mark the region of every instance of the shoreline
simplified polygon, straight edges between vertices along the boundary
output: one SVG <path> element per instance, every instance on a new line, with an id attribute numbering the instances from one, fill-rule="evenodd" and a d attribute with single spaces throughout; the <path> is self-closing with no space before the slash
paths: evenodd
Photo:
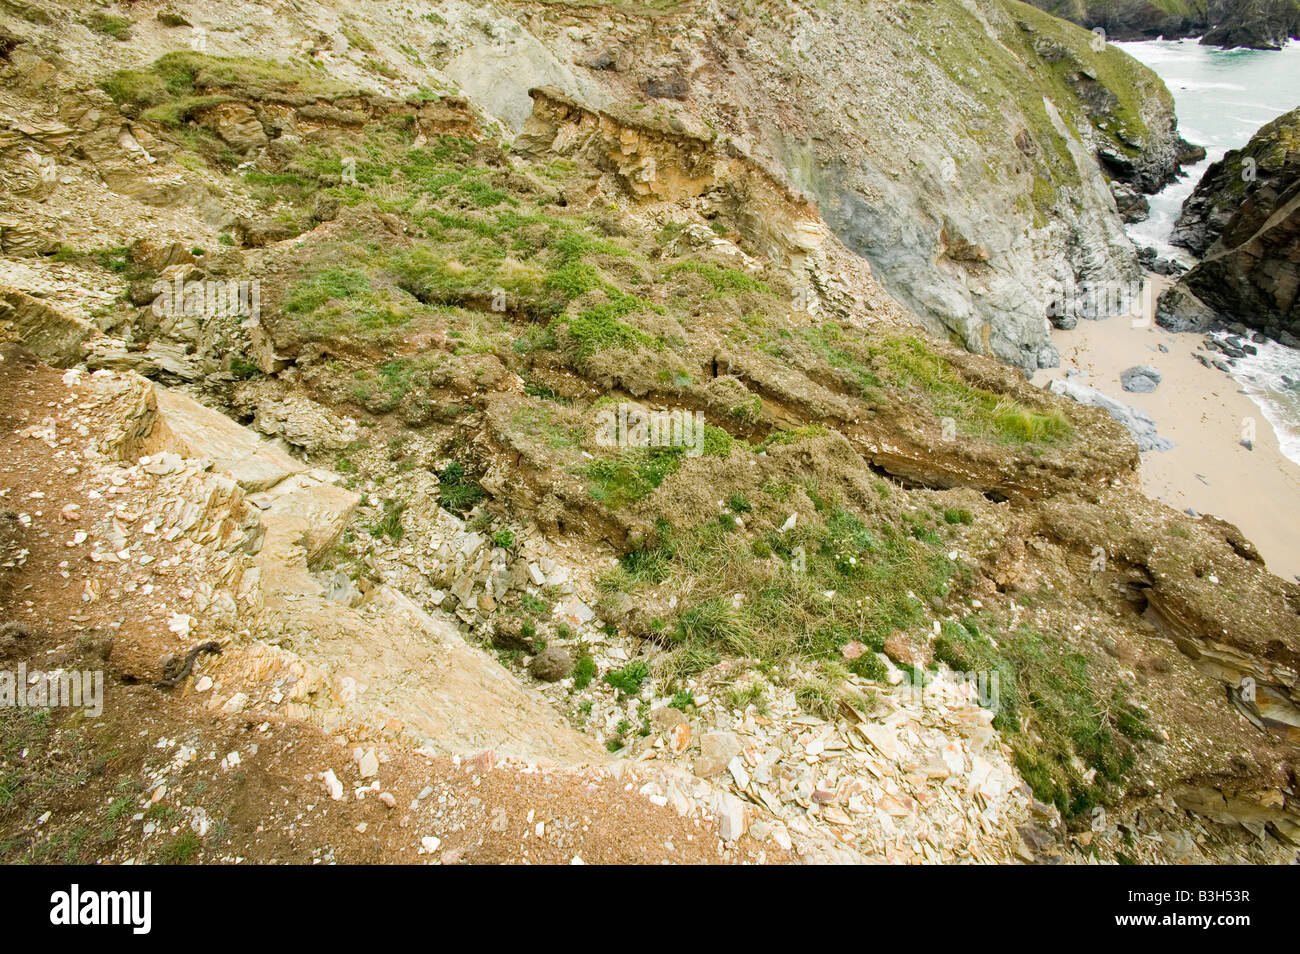
<path id="1" fill-rule="evenodd" d="M 1204 334 L 1171 332 L 1155 324 L 1150 315 L 1136 326 L 1131 314 L 1095 320 L 1081 318 L 1074 330 L 1052 330 L 1052 342 L 1061 353 L 1061 367 L 1037 371 L 1031 381 L 1042 388 L 1074 369 L 1086 373 L 1079 380 L 1120 401 L 1146 411 L 1156 422 L 1159 434 L 1176 443 L 1170 450 L 1141 453 L 1140 488 L 1151 498 L 1180 510 L 1212 515 L 1236 525 L 1259 550 L 1269 571 L 1290 581 L 1300 576 L 1300 540 L 1294 532 L 1294 514 L 1300 511 L 1300 468 L 1283 454 L 1274 427 L 1240 383 L 1224 372 L 1203 366 L 1191 356 L 1200 349 Z M 1156 368 L 1164 378 L 1154 392 L 1145 394 L 1124 392 L 1119 380 L 1120 371 L 1140 364 Z M 1244 422 L 1254 421 L 1253 451 L 1241 445 Z M 1163 289 L 1161 276 L 1147 275 L 1156 294 L 1141 296 L 1153 303 Z"/>

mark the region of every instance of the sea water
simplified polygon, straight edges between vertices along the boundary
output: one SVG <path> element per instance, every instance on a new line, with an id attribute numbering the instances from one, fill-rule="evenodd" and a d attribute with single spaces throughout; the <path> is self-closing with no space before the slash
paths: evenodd
<path id="1" fill-rule="evenodd" d="M 1128 233 L 1139 246 L 1154 246 L 1160 254 L 1191 266 L 1196 260 L 1185 250 L 1169 245 L 1169 237 L 1182 206 L 1210 164 L 1222 158 L 1226 151 L 1244 146 L 1259 128 L 1283 113 L 1300 106 L 1300 44 L 1293 42 L 1279 51 L 1225 50 L 1200 45 L 1195 39 L 1176 41 L 1147 41 L 1115 44 L 1157 73 L 1173 94 L 1181 135 L 1190 142 L 1206 147 L 1206 160 L 1185 169 L 1183 177 L 1149 199 L 1152 212 L 1147 220 L 1128 226 Z M 1284 455 L 1300 465 L 1300 352 L 1269 341 L 1258 345 L 1259 354 L 1237 360 L 1233 374 L 1275 430 Z"/>

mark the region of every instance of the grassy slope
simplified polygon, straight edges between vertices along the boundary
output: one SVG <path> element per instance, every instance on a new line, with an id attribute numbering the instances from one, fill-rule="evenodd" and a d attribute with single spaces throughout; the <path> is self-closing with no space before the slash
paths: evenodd
<path id="1" fill-rule="evenodd" d="M 824 427 L 789 428 L 769 418 L 759 397 L 738 384 L 733 397 L 712 399 L 704 457 L 691 459 L 679 449 L 615 450 L 592 442 L 590 424 L 609 368 L 635 368 L 664 401 L 706 401 L 701 372 L 714 341 L 821 381 L 869 414 L 896 404 L 933 418 L 951 417 L 968 440 L 1035 456 L 1074 437 L 1066 419 L 968 381 L 921 337 L 842 328 L 791 312 L 789 283 L 777 272 L 746 272 L 677 243 L 678 230 L 623 236 L 619 208 L 601 197 L 579 212 L 561 196 L 592 193 L 600 176 L 564 161 L 521 163 L 496 144 L 446 137 L 417 147 L 409 116 L 398 113 L 334 144 L 311 143 L 277 166 L 238 173 L 222 144 L 194 121 L 193 101 L 264 83 L 303 90 L 313 78 L 268 65 L 187 57 L 107 80 L 106 89 L 171 134 L 186 156 L 240 183 L 273 217 L 303 222 L 320 200 L 399 217 L 407 230 L 403 242 L 381 242 L 363 229 L 335 228 L 299 248 L 263 319 L 282 348 L 319 347 L 319 358 L 299 364 L 317 388 L 376 427 L 393 414 L 415 429 L 445 425 L 469 438 L 483 422 L 455 379 L 480 375 L 487 356 L 520 375 L 526 386 L 511 417 L 511 440 L 532 441 L 543 460 L 587 489 L 590 507 L 658 516 L 655 528 L 602 582 L 607 600 L 651 604 L 665 590 L 682 595 L 676 607 L 646 619 L 644 635 L 669 649 L 658 674 L 669 683 L 724 657 L 740 657 L 774 679 L 793 661 L 806 673 L 799 696 L 811 711 L 832 712 L 837 698 L 886 675 L 874 652 L 846 661 L 841 650 L 854 639 L 877 651 L 900 632 L 927 642 L 933 608 L 966 585 L 969 570 L 948 557 L 951 549 L 979 529 L 970 511 L 929 500 L 874 476 L 855 454 L 846 473 L 831 467 L 847 444 Z M 1116 794 L 1130 747 L 1120 709 L 1098 707 L 1086 668 L 1071 667 L 1068 685 L 1041 686 L 1043 662 L 1059 652 L 1040 636 L 1022 634 L 993 648 L 969 635 L 963 655 L 951 637 L 937 659 L 1006 672 L 1010 685 L 1024 685 L 1002 726 L 1015 737 L 1019 764 L 1041 797 L 1075 813 Z M 441 471 L 443 504 L 461 513 L 483 498 L 471 454 Z M 663 506 L 677 495 L 690 495 L 711 467 L 726 504 L 710 516 Z M 403 505 L 394 501 L 377 531 L 399 540 Z M 343 181 L 343 157 L 356 157 L 356 183 Z M 801 514 L 793 530 L 780 530 L 791 511 Z M 342 454 L 338 469 L 355 473 L 349 454 Z M 1081 765 L 1098 769 L 1086 782 Z"/>
<path id="2" fill-rule="evenodd" d="M 978 103 L 978 108 L 965 111 L 959 101 L 950 104 L 957 114 L 972 113 L 963 124 L 967 135 L 980 142 L 993 133 L 983 119 L 1006 114 L 1011 103 L 1026 122 L 1041 159 L 1030 197 L 1041 225 L 1067 192 L 1081 183 L 1074 157 L 1058 134 L 1039 93 L 1045 90 L 1073 135 L 1089 127 L 1119 153 L 1135 153 L 1134 143 L 1144 142 L 1149 134 L 1143 102 L 1154 97 L 1172 109 L 1171 97 L 1157 76 L 1112 44 L 1095 51 L 1093 33 L 1018 0 L 1000 0 L 1010 19 L 1010 28 L 1001 28 L 994 39 L 968 9 L 956 3 L 925 4 L 914 7 L 912 22 L 922 48 L 935 50 L 932 62 L 944 70 L 956 86 Z M 1083 71 L 1116 97 L 1116 105 L 1105 115 L 1091 116 L 1066 78 L 1073 71 Z M 1006 155 L 1000 147 L 991 151 L 991 178 L 1013 176 L 1014 157 Z M 1067 54 L 1053 63 L 1044 59 L 1033 49 L 1037 39 L 1047 39 Z"/>

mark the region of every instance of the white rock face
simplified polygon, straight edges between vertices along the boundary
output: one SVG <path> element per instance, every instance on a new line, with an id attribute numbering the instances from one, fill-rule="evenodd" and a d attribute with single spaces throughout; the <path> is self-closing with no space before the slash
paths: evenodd
<path id="1" fill-rule="evenodd" d="M 730 842 L 736 841 L 745 833 L 747 825 L 747 813 L 745 805 L 740 799 L 729 793 L 720 793 L 716 799 L 714 807 L 717 819 L 719 836 L 725 841 Z"/>

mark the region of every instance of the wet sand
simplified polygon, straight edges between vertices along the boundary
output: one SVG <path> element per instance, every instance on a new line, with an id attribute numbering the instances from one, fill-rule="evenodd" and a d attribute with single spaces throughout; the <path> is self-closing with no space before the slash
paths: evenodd
<path id="1" fill-rule="evenodd" d="M 1136 321 L 1130 316 L 1118 316 L 1098 321 L 1080 319 L 1074 330 L 1053 332 L 1053 342 L 1061 353 L 1062 367 L 1038 372 L 1032 380 L 1042 386 L 1073 368 L 1087 373 L 1082 382 L 1148 413 L 1156 422 L 1160 434 L 1176 443 L 1174 449 L 1142 453 L 1141 484 L 1148 495 L 1175 508 L 1211 514 L 1237 525 L 1259 550 L 1271 572 L 1293 580 L 1300 571 L 1300 468 L 1282 454 L 1274 431 L 1260 409 L 1228 374 L 1204 366 L 1192 357 L 1205 337 L 1199 334 L 1173 334 L 1151 322 Z M 1160 371 L 1164 379 L 1152 394 L 1125 393 L 1120 384 L 1119 372 L 1136 365 L 1148 365 Z M 1241 445 L 1243 433 L 1253 420 L 1253 451 Z"/>

